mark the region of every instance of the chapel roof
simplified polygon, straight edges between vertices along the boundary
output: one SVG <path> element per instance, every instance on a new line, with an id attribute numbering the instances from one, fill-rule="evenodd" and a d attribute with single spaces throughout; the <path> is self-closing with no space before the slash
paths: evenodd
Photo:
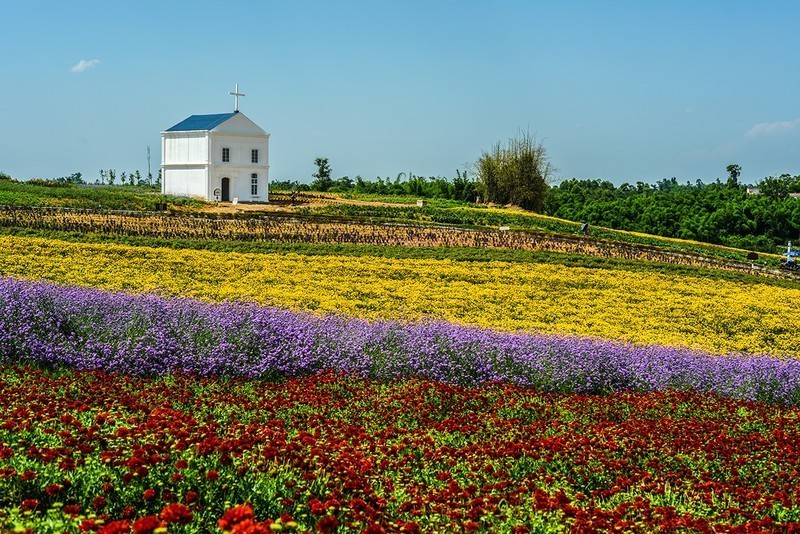
<path id="1" fill-rule="evenodd" d="M 165 131 L 186 131 L 211 130 L 232 117 L 236 115 L 236 113 L 226 113 L 222 114 L 194 115 L 187 118 Z"/>

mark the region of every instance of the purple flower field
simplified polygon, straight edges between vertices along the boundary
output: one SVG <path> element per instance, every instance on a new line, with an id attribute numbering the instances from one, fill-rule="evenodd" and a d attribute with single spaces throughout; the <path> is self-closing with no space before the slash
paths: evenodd
<path id="1" fill-rule="evenodd" d="M 329 369 L 383 379 L 417 376 L 468 387 L 501 380 L 546 391 L 592 393 L 688 389 L 734 397 L 793 405 L 800 405 L 800 361 L 760 355 L 717 356 L 687 349 L 659 346 L 640 346 L 591 338 L 500 332 L 434 321 L 416 323 L 372 322 L 339 316 L 322 316 L 235 302 L 211 304 L 185 298 L 169 299 L 151 295 L 133 295 L 0 277 L 0 364 L 21 362 L 142 375 L 159 375 L 175 371 L 206 376 L 239 376 L 272 379 L 303 376 Z"/>

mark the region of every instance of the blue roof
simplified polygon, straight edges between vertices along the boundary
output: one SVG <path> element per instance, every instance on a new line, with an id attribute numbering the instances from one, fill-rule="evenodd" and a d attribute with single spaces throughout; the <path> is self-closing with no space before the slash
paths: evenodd
<path id="1" fill-rule="evenodd" d="M 211 130 L 235 115 L 235 113 L 224 113 L 226 114 L 193 115 L 168 129 L 165 131 L 186 131 L 207 130 Z"/>

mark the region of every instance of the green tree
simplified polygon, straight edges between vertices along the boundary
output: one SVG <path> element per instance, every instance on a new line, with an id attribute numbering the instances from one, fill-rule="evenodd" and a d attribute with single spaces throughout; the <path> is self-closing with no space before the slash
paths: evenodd
<path id="1" fill-rule="evenodd" d="M 312 182 L 311 185 L 312 190 L 324 192 L 329 190 L 334 184 L 334 182 L 331 177 L 332 170 L 328 162 L 328 158 L 319 157 L 314 160 L 314 163 L 318 168 L 317 172 L 311 175 L 315 178 Z"/>
<path id="2" fill-rule="evenodd" d="M 527 132 L 520 131 L 515 137 L 510 138 L 507 145 L 503 145 L 499 142 L 488 152 L 484 151 L 476 164 L 479 190 L 487 201 L 502 204 L 514 204 L 533 211 L 541 211 L 550 179 L 554 170 L 543 145 Z"/>
<path id="3" fill-rule="evenodd" d="M 116 177 L 115 170 L 113 169 L 109 169 L 108 172 L 108 184 L 110 185 L 114 185 L 115 177 Z"/>
<path id="4" fill-rule="evenodd" d="M 727 181 L 727 186 L 730 188 L 734 188 L 739 186 L 738 179 L 741 174 L 741 167 L 737 164 L 731 164 L 726 167 L 727 172 L 729 173 L 729 177 Z"/>

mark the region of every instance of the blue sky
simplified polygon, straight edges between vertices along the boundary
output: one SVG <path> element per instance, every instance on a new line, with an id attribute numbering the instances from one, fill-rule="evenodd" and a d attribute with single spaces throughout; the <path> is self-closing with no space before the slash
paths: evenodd
<path id="1" fill-rule="evenodd" d="M 270 133 L 270 178 L 310 181 L 315 156 L 328 156 L 334 176 L 394 177 L 400 172 L 452 177 L 497 141 L 504 141 L 521 129 L 538 136 L 558 170 L 554 178 L 600 178 L 622 183 L 675 177 L 682 181 L 724 179 L 728 163 L 740 164 L 745 182 L 783 173 L 800 174 L 800 65 L 796 32 L 800 3 L 792 1 L 551 1 L 247 1 L 5 2 L 0 46 L 3 74 L 0 86 L 0 170 L 19 178 L 54 177 L 80 172 L 92 182 L 100 169 L 147 172 L 146 146 L 151 146 L 154 175 L 160 162 L 160 132 L 192 114 L 232 112 L 234 83 L 247 95 L 240 100 L 240 110 Z"/>

